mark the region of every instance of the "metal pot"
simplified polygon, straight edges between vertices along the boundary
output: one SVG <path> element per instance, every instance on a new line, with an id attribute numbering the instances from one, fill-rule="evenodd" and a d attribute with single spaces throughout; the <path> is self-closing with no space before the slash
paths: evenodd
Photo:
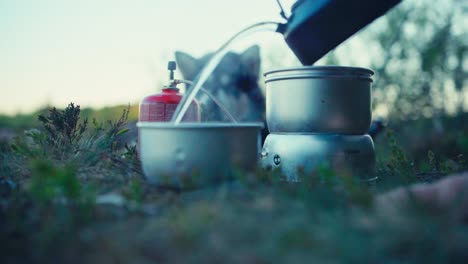
<path id="1" fill-rule="evenodd" d="M 366 134 L 370 126 L 371 120 L 371 88 L 373 72 L 369 69 L 352 67 L 324 66 L 306 66 L 273 70 L 265 73 L 266 93 L 266 116 L 269 132 L 303 132 L 326 133 L 355 134 Z"/>
<path id="2" fill-rule="evenodd" d="M 141 143 L 140 157 L 143 171 L 148 181 L 153 184 L 178 188 L 192 188 L 220 181 L 231 177 L 233 172 L 237 169 L 250 171 L 258 166 L 258 155 L 260 148 L 260 131 L 264 125 L 260 123 L 181 123 L 176 126 L 171 123 L 137 122 L 137 126 L 139 130 Z"/>
<path id="3" fill-rule="evenodd" d="M 277 169 L 285 176 L 287 180 L 295 182 L 300 180 L 299 176 L 302 172 L 306 175 L 313 172 L 320 166 L 327 166 L 337 173 L 343 172 L 350 174 L 358 179 L 365 180 L 375 179 L 374 173 L 375 167 L 375 157 L 373 141 L 369 135 L 349 135 L 327 134 L 269 134 L 265 141 L 261 156 L 262 167 L 267 170 Z"/>

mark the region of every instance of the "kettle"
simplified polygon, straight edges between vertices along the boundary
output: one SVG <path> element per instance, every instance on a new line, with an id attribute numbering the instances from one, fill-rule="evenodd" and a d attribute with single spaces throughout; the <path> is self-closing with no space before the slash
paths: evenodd
<path id="1" fill-rule="evenodd" d="M 291 14 L 289 18 L 286 18 L 279 2 L 282 16 L 288 20 L 286 24 L 280 24 L 277 29 L 277 32 L 282 33 L 288 45 L 303 65 L 311 65 L 327 53 L 333 49 L 349 37 L 385 13 L 402 0 L 297 0 L 291 8 Z"/>

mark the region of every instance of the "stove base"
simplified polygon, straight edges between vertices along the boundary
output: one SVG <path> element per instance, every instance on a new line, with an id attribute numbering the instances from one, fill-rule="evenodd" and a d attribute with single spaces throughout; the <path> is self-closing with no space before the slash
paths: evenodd
<path id="1" fill-rule="evenodd" d="M 262 150 L 261 157 L 262 167 L 267 170 L 278 170 L 289 181 L 300 181 L 300 174 L 306 176 L 314 172 L 321 166 L 326 166 L 332 169 L 337 173 L 346 173 L 365 181 L 375 179 L 375 154 L 373 141 L 369 135 L 350 135 L 328 134 L 304 134 L 278 133 L 269 135 L 266 139 Z"/>

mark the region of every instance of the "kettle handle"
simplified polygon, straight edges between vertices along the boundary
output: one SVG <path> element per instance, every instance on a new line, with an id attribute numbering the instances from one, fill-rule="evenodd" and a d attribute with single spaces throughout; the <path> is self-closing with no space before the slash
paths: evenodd
<path id="1" fill-rule="evenodd" d="M 280 13 L 281 17 L 287 20 L 288 20 L 288 19 L 281 4 L 280 0 L 276 0 L 280 9 Z"/>

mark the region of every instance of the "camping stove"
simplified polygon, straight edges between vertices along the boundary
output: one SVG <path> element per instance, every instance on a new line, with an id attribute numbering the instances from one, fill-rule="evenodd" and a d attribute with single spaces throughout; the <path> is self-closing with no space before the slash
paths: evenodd
<path id="1" fill-rule="evenodd" d="M 315 67 L 311 66 L 295 67 L 270 71 L 265 73 L 266 91 L 266 109 L 267 123 L 270 133 L 266 139 L 261 154 L 262 167 L 268 170 L 275 169 L 280 171 L 288 181 L 299 181 L 299 175 L 311 173 L 321 166 L 327 166 L 338 173 L 349 173 L 363 180 L 374 179 L 375 155 L 373 141 L 367 133 L 371 123 L 371 88 L 373 71 L 364 68 L 328 66 Z"/>

